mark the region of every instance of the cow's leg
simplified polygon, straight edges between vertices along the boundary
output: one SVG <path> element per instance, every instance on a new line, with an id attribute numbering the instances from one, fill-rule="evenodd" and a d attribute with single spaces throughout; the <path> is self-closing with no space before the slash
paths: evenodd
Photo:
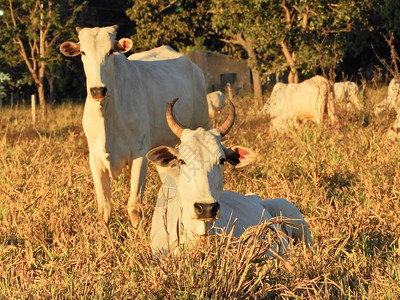
<path id="1" fill-rule="evenodd" d="M 141 201 L 143 196 L 144 189 L 146 176 L 147 172 L 147 160 L 145 156 L 133 159 L 131 170 L 131 180 L 130 195 L 127 206 L 127 210 L 132 224 L 134 228 L 138 227 L 142 213 Z"/>
<path id="2" fill-rule="evenodd" d="M 107 225 L 110 218 L 111 210 L 110 201 L 111 197 L 110 186 L 110 180 L 108 171 L 106 170 L 92 154 L 90 154 L 90 160 L 89 158 L 90 167 L 93 178 L 96 194 L 98 206 L 98 215 L 99 221 Z"/>

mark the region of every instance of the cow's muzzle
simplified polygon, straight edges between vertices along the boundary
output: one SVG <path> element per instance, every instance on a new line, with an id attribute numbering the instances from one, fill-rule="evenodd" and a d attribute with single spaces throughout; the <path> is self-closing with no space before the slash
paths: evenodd
<path id="1" fill-rule="evenodd" d="M 104 85 L 104 87 L 96 87 L 90 88 L 90 94 L 93 99 L 96 100 L 100 101 L 104 99 L 107 95 L 107 89 Z"/>
<path id="2" fill-rule="evenodd" d="M 213 220 L 219 217 L 219 213 L 220 207 L 219 203 L 215 202 L 216 203 L 195 203 L 194 205 L 194 209 L 197 219 L 202 220 Z"/>

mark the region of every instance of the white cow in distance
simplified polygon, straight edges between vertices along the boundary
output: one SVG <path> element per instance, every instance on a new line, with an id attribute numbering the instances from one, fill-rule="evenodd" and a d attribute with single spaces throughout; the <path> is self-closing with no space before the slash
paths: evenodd
<path id="1" fill-rule="evenodd" d="M 390 82 L 388 88 L 387 96 L 386 97 L 383 101 L 375 105 L 374 111 L 375 115 L 379 114 L 383 111 L 388 111 L 396 108 L 400 103 L 400 80 L 395 78 L 393 78 Z"/>
<path id="2" fill-rule="evenodd" d="M 150 149 L 162 145 L 174 146 L 179 140 L 170 130 L 164 118 L 169 100 L 179 96 L 181 100 L 175 112 L 180 123 L 191 128 L 210 127 L 206 97 L 204 76 L 201 70 L 185 56 L 180 54 L 168 47 L 161 47 L 149 51 L 156 57 L 165 59 L 153 60 L 128 60 L 123 53 L 129 51 L 133 42 L 125 37 L 116 42 L 117 25 L 100 28 L 77 28 L 79 43 L 68 41 L 61 44 L 60 51 L 67 56 L 81 56 L 86 77 L 87 94 L 82 123 L 89 147 L 89 161 L 97 198 L 100 220 L 107 224 L 109 220 L 111 211 L 110 201 L 111 197 L 110 184 L 110 177 L 116 179 L 126 165 L 131 168 L 130 194 L 127 206 L 128 213 L 133 226 L 138 227 L 141 214 L 141 203 L 147 170 L 146 154 Z"/>
<path id="3" fill-rule="evenodd" d="M 389 139 L 393 140 L 397 140 L 399 138 L 400 130 L 400 114 L 398 111 L 396 117 L 396 118 L 392 126 L 391 125 L 388 131 L 387 130 L 387 135 Z"/>
<path id="4" fill-rule="evenodd" d="M 225 105 L 226 99 L 225 94 L 218 90 L 207 94 L 207 98 L 209 113 L 210 118 L 217 118 L 220 114 L 222 109 Z"/>
<path id="5" fill-rule="evenodd" d="M 354 106 L 358 110 L 362 109 L 362 104 L 358 96 L 359 90 L 359 88 L 357 84 L 353 82 L 349 81 L 345 81 L 343 82 L 338 82 L 334 83 L 334 89 L 336 104 L 346 104 L 346 109 L 349 110 L 350 106 Z"/>
<path id="6" fill-rule="evenodd" d="M 211 232 L 222 230 L 228 233 L 233 228 L 233 237 L 240 237 L 248 227 L 257 225 L 261 222 L 270 220 L 274 217 L 285 218 L 294 225 L 286 225 L 274 224 L 269 228 L 282 234 L 280 240 L 267 255 L 273 255 L 282 251 L 289 245 L 288 237 L 305 241 L 308 246 L 313 244 L 309 228 L 303 217 L 297 208 L 287 200 L 281 199 L 262 200 L 259 196 L 253 194 L 245 196 L 241 194 L 223 190 L 223 163 L 229 163 L 237 168 L 246 166 L 255 158 L 255 154 L 249 149 L 239 146 L 225 148 L 221 143 L 221 138 L 228 133 L 233 124 L 235 112 L 233 104 L 228 100 L 230 113 L 225 122 L 217 129 L 206 130 L 202 128 L 194 130 L 182 128 L 173 117 L 173 107 L 177 99 L 170 103 L 167 113 L 167 118 L 170 128 L 181 140 L 178 150 L 163 145 L 148 152 L 147 158 L 159 167 L 170 171 L 160 175 L 163 184 L 160 189 L 155 210 L 153 215 L 151 233 L 151 247 L 154 255 L 160 254 L 176 253 L 180 245 L 184 244 L 190 246 L 195 245 L 197 241 Z"/>
<path id="7" fill-rule="evenodd" d="M 305 121 L 309 120 L 319 124 L 323 121 L 326 115 L 329 119 L 331 123 L 335 123 L 335 113 L 334 106 L 329 96 L 329 84 L 328 80 L 321 76 L 316 76 L 312 78 L 296 84 L 296 83 L 285 84 L 280 82 L 275 85 L 272 91 L 270 99 L 263 107 L 263 113 L 269 114 L 271 118 L 271 129 L 277 131 L 285 131 L 289 126 L 294 125 L 299 121 Z"/>

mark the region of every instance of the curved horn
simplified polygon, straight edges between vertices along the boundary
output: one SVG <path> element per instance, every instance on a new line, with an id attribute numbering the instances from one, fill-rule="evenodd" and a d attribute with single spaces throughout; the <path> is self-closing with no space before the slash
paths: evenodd
<path id="1" fill-rule="evenodd" d="M 166 113 L 166 117 L 167 123 L 172 132 L 180 139 L 184 128 L 179 125 L 175 119 L 172 112 L 174 104 L 178 101 L 179 98 L 174 98 L 168 105 L 167 111 Z"/>
<path id="2" fill-rule="evenodd" d="M 235 107 L 232 102 L 228 99 L 227 99 L 229 106 L 229 114 L 227 118 L 222 125 L 218 126 L 217 128 L 220 132 L 221 133 L 221 137 L 225 136 L 230 130 L 234 124 L 235 118 L 236 116 Z"/>

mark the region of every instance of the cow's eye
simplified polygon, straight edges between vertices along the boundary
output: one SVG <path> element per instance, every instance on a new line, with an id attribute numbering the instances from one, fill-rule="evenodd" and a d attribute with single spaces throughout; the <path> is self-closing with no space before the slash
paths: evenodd
<path id="1" fill-rule="evenodd" d="M 179 165 L 185 165 L 186 164 L 184 160 L 183 159 L 179 159 Z"/>
<path id="2" fill-rule="evenodd" d="M 85 56 L 86 55 L 84 51 L 81 51 L 81 55 Z"/>

